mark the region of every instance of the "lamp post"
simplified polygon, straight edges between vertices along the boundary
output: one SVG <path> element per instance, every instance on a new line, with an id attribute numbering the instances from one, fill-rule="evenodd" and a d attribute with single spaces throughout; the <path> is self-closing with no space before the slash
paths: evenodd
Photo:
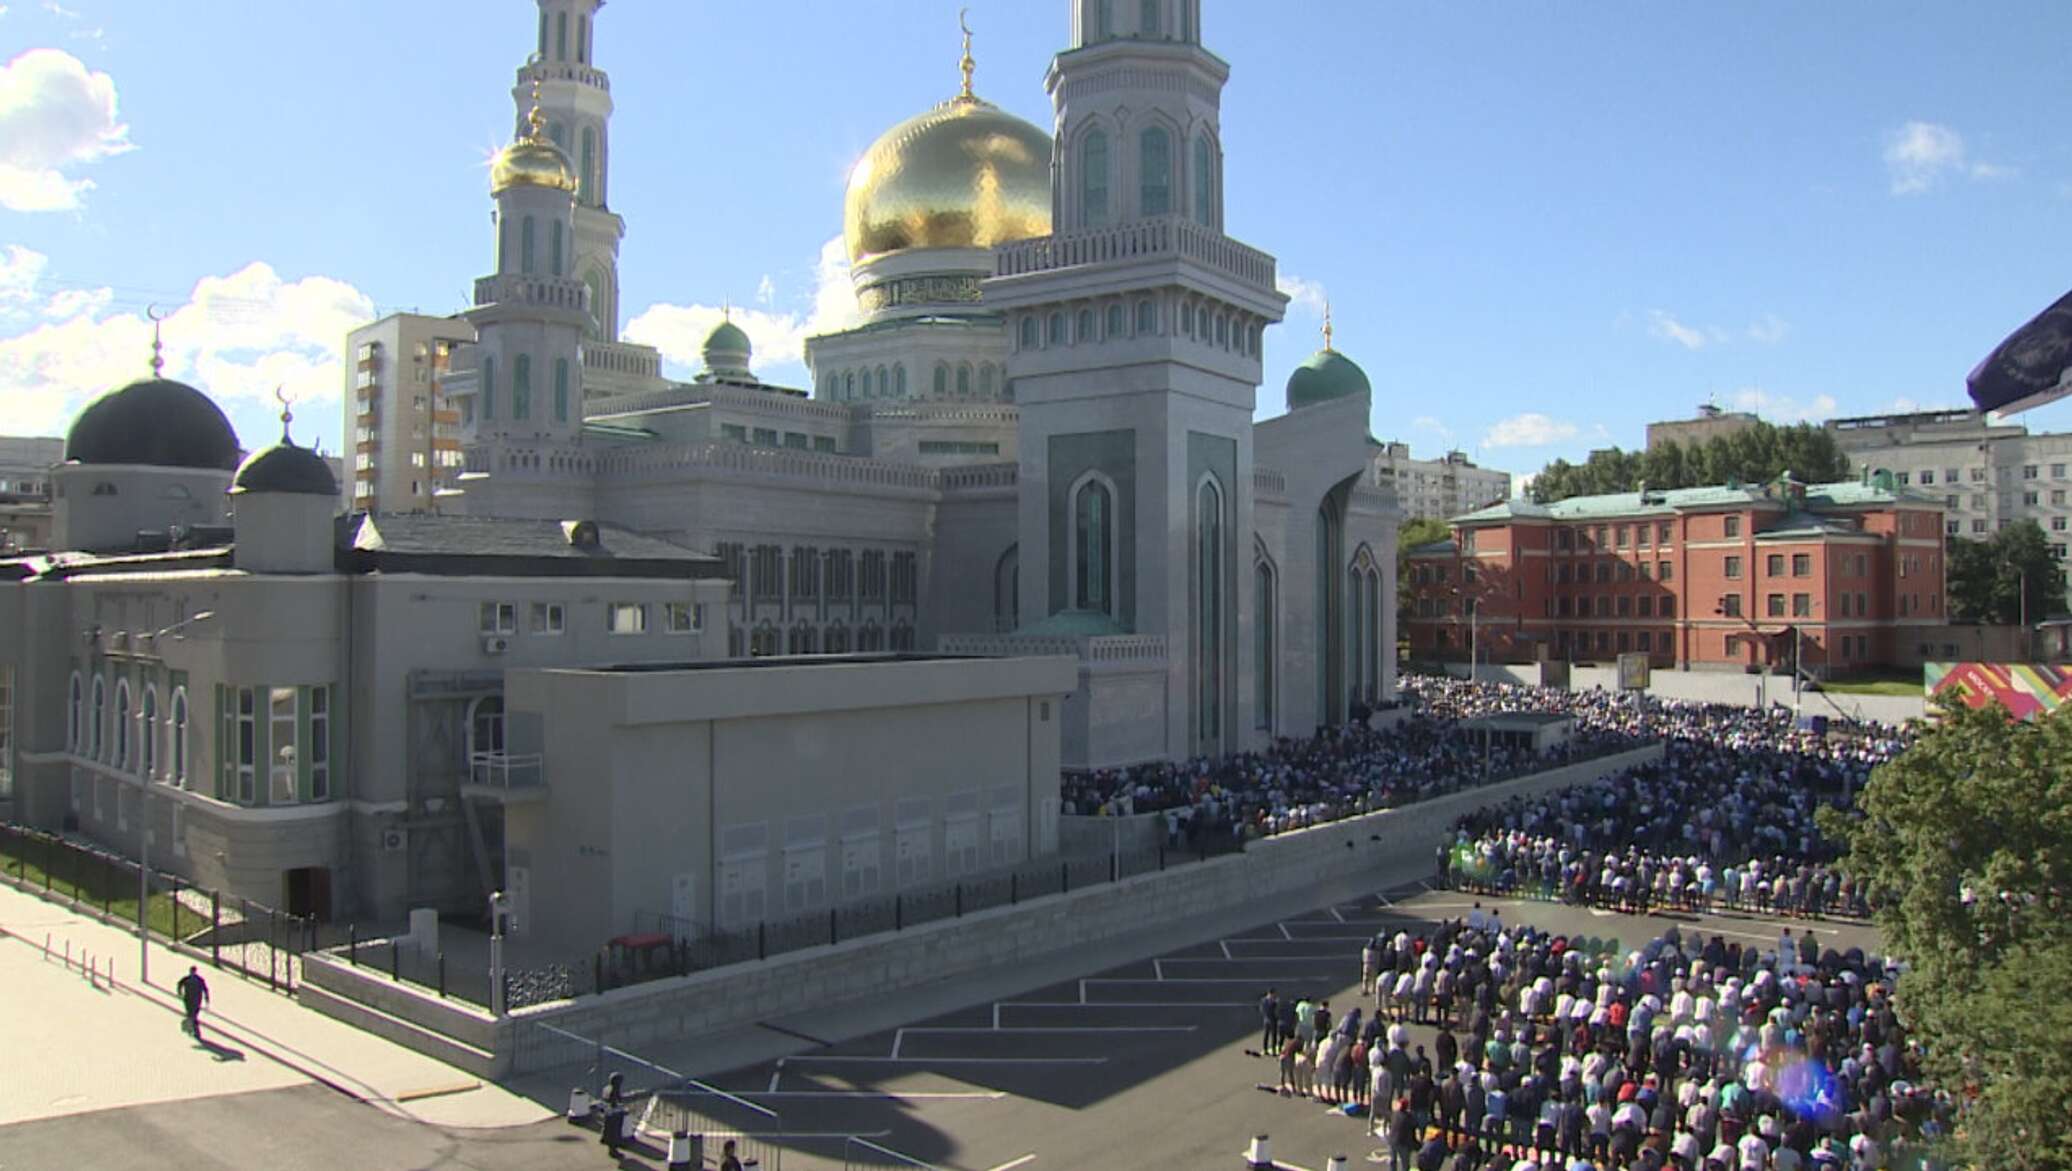
<path id="1" fill-rule="evenodd" d="M 147 775 L 142 779 L 140 811 L 139 893 L 137 915 L 137 927 L 140 953 L 139 964 L 139 983 L 145 986 L 149 984 L 148 965 L 149 941 L 148 914 L 149 877 L 150 866 L 149 851 L 151 841 L 153 778 Z M 186 627 L 215 617 L 214 610 L 202 610 L 181 621 L 148 634 L 155 653 L 159 639 Z M 145 728 L 143 734 L 152 735 L 151 729 Z M 154 764 L 158 756 L 154 753 Z"/>

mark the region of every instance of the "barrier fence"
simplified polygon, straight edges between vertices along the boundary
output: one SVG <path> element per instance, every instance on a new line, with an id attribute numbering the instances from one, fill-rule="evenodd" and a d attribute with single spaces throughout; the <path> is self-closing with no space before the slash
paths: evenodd
<path id="1" fill-rule="evenodd" d="M 120 927 L 135 930 L 141 895 L 148 932 L 168 946 L 281 992 L 292 994 L 300 981 L 302 954 L 325 943 L 336 932 L 308 916 L 301 916 L 190 884 L 177 875 L 153 870 L 148 883 L 140 883 L 140 863 L 95 846 L 12 823 L 0 823 L 0 877 L 18 888 Z"/>

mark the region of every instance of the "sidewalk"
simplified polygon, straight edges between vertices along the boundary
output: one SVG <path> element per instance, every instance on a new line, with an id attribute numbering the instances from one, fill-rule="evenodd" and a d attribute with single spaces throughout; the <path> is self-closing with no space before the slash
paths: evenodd
<path id="1" fill-rule="evenodd" d="M 553 1116 L 542 1106 L 449 1066 L 306 1009 L 291 998 L 153 942 L 149 954 L 150 984 L 139 982 L 137 936 L 0 883 L 0 958 L 0 976 L 13 995 L 0 1030 L 0 1048 L 39 1059 L 10 1061 L 0 1077 L 0 1124 L 149 1102 L 178 1100 L 310 1082 L 320 1083 L 400 1117 L 444 1127 L 477 1128 L 525 1125 Z M 202 1020 L 204 1038 L 216 1046 L 198 1045 L 179 1030 L 180 1007 L 172 986 L 192 966 L 199 966 L 211 992 Z M 112 959 L 114 980 L 94 987 L 76 969 L 79 955 L 89 952 L 104 971 Z M 75 969 L 68 971 L 59 957 L 69 943 Z M 47 936 L 53 955 L 43 958 Z"/>

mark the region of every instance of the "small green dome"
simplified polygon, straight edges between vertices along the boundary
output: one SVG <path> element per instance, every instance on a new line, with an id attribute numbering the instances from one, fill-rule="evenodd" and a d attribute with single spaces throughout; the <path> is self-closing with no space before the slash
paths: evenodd
<path id="1" fill-rule="evenodd" d="M 739 352 L 746 353 L 751 351 L 751 344 L 747 334 L 729 320 L 723 320 L 708 336 L 703 345 L 704 351 Z"/>
<path id="2" fill-rule="evenodd" d="M 1371 394 L 1371 385 L 1363 370 L 1354 362 L 1337 351 L 1328 347 L 1318 351 L 1298 366 L 1290 375 L 1287 385 L 1287 404 L 1291 411 L 1320 403 L 1357 395 Z"/>

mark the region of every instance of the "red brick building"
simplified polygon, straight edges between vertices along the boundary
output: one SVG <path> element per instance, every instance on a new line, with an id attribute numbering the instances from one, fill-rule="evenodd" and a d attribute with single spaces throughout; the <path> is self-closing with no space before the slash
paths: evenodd
<path id="1" fill-rule="evenodd" d="M 1888 478 L 1808 486 L 1783 477 L 1777 482 L 1571 498 L 1545 505 L 1517 498 L 1452 520 L 1453 537 L 1409 551 L 1410 659 L 1466 659 L 1471 637 L 1478 639 L 1481 662 L 1525 662 L 1540 658 L 1608 662 L 1623 651 L 1645 651 L 1657 667 L 1746 667 L 1789 664 L 1795 652 L 1817 676 L 1895 663 L 1911 627 L 1939 627 L 1946 621 L 1942 502 L 1893 487 Z"/>

